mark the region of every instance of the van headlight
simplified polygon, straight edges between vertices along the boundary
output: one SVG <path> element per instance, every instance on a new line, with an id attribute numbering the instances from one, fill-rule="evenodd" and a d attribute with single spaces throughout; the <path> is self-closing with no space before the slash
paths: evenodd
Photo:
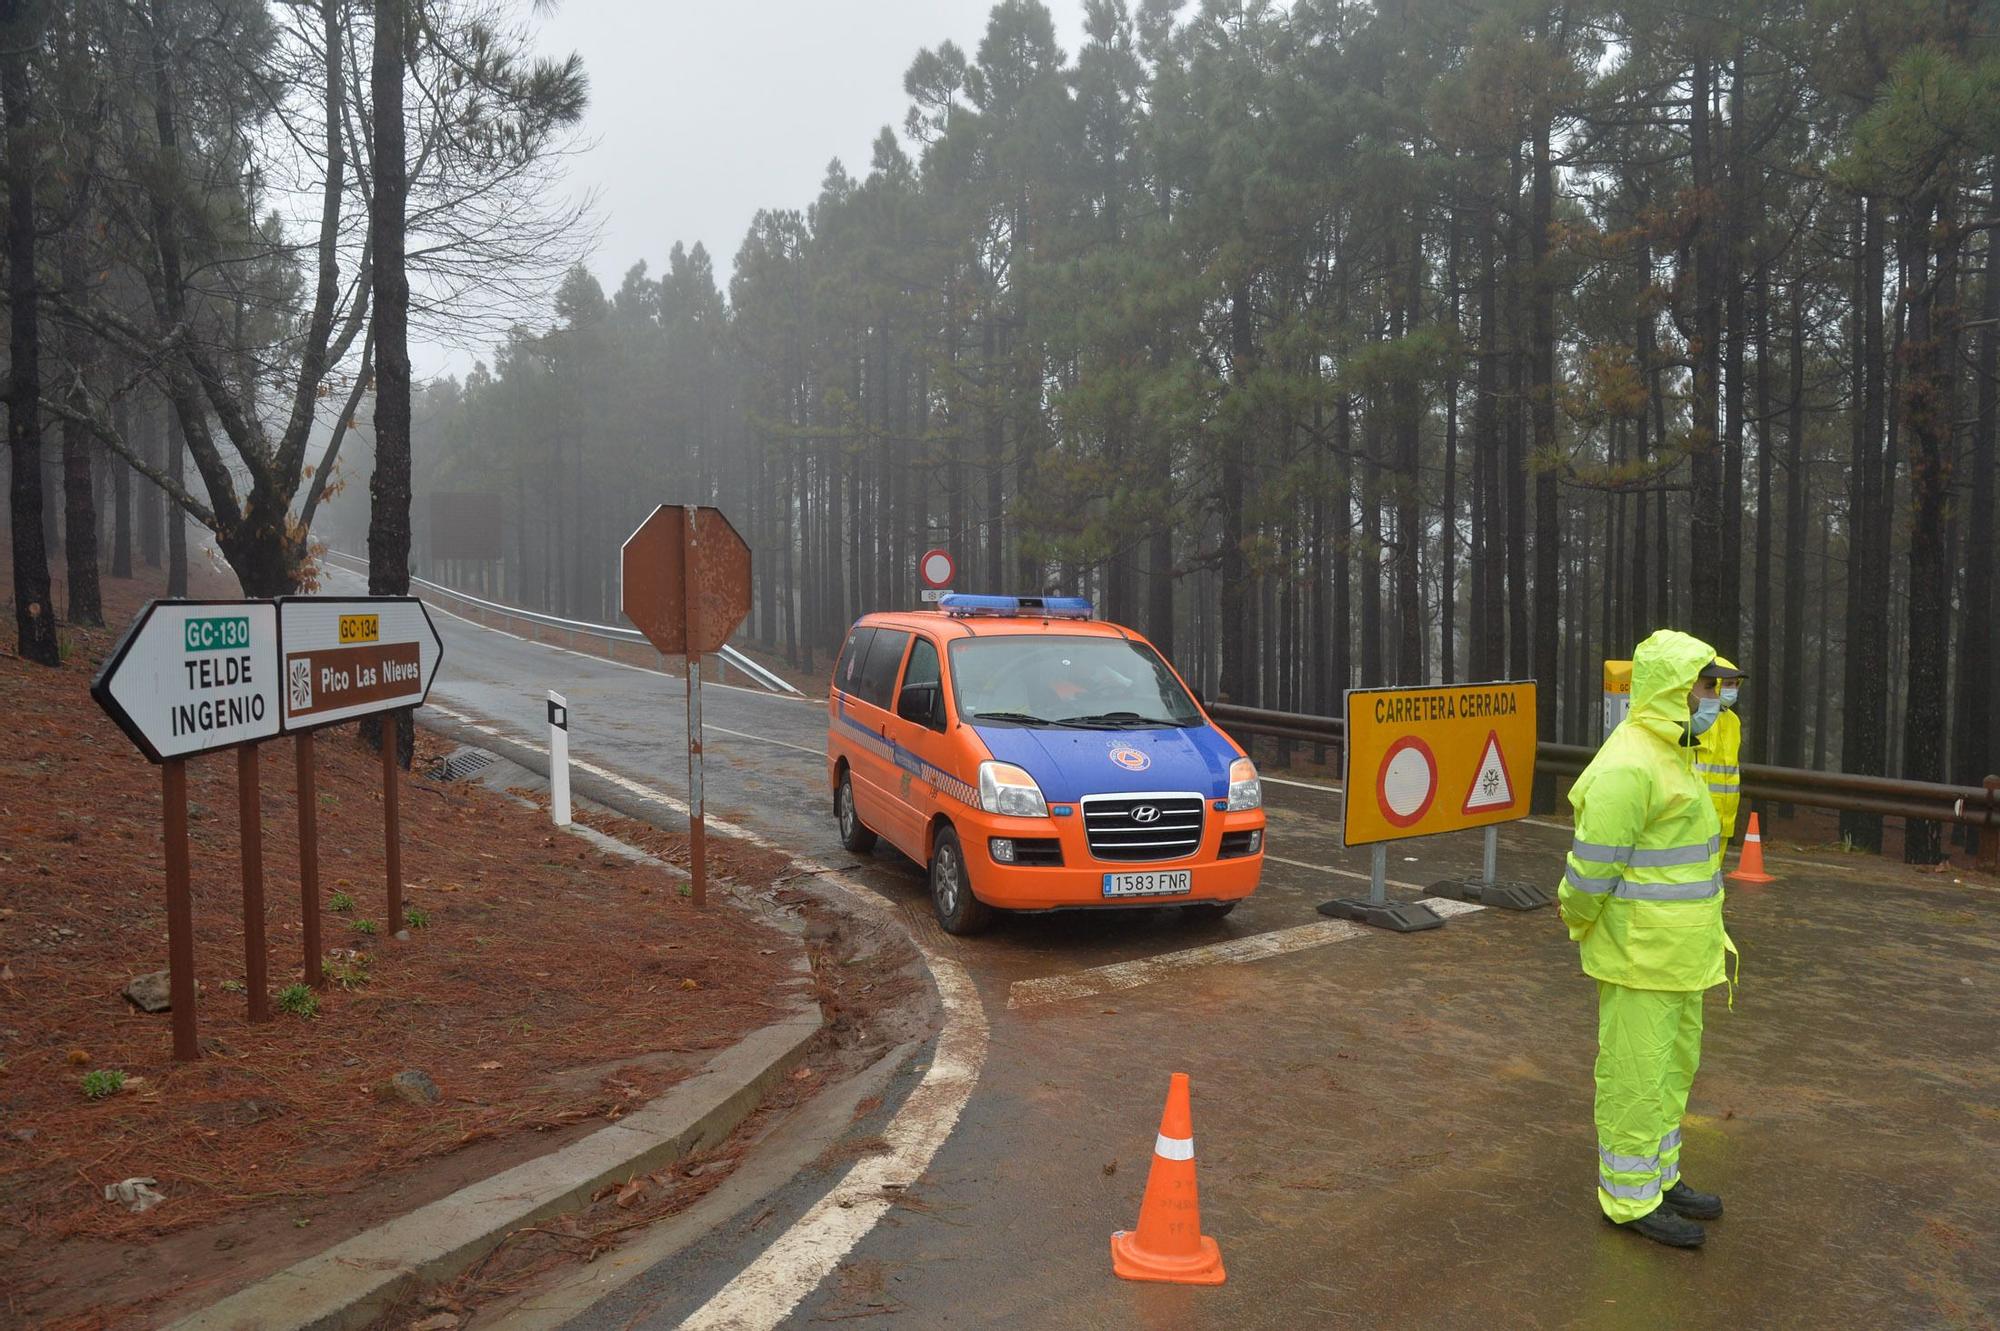
<path id="1" fill-rule="evenodd" d="M 1019 766 L 997 761 L 987 761 L 980 764 L 978 775 L 980 806 L 986 813 L 1017 817 L 1047 817 L 1048 813 L 1046 801 L 1033 777 Z"/>
<path id="2" fill-rule="evenodd" d="M 1261 808 L 1261 785 L 1255 764 L 1245 756 L 1234 761 L 1230 767 L 1227 803 L 1227 811 L 1234 812 Z"/>

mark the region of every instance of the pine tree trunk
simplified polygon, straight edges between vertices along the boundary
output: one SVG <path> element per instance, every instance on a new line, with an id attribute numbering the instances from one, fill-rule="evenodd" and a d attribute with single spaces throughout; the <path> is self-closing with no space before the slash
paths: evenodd
<path id="1" fill-rule="evenodd" d="M 1693 239 L 1695 279 L 1695 331 L 1692 344 L 1691 421 L 1688 444 L 1691 467 L 1690 497 L 1692 502 L 1690 584 L 1692 633 L 1713 645 L 1728 630 L 1722 576 L 1733 555 L 1725 546 L 1723 467 L 1718 451 L 1718 381 L 1721 369 L 1722 309 L 1721 234 L 1713 212 L 1717 186 L 1712 138 L 1712 66 L 1705 55 L 1694 59 L 1690 113 L 1692 174 L 1697 207 L 1702 210 Z"/>
<path id="2" fill-rule="evenodd" d="M 1936 239 L 1951 232 L 1951 210 L 1907 205 L 1903 222 L 1908 321 L 1902 349 L 1902 407 L 1909 440 L 1911 522 L 1908 558 L 1909 588 L 1902 774 L 1908 779 L 1938 783 L 1946 775 L 1946 690 L 1949 641 L 1951 574 L 1945 529 L 1950 488 L 1955 398 L 1951 385 L 1956 370 L 1951 242 Z M 1939 823 L 1909 819 L 1905 827 L 1904 862 L 1930 865 L 1943 857 Z"/>
<path id="3" fill-rule="evenodd" d="M 1790 284 L 1789 404 L 1787 414 L 1785 574 L 1784 587 L 1783 669 L 1765 692 L 1765 707 L 1775 692 L 1779 710 L 1779 735 L 1776 758 L 1779 765 L 1802 766 L 1805 689 L 1804 625 L 1809 522 L 1809 481 L 1805 448 L 1805 321 L 1803 272 L 1793 272 Z"/>
<path id="4" fill-rule="evenodd" d="M 19 655 L 26 660 L 54 667 L 60 663 L 45 537 L 42 448 L 39 405 L 39 312 L 36 273 L 35 165 L 32 154 L 29 75 L 30 53 L 40 42 L 38 17 L 24 0 L 0 0 L 0 109 L 4 109 L 7 204 L 7 259 L 10 330 L 10 373 L 7 384 L 13 589 Z"/>
<path id="5" fill-rule="evenodd" d="M 98 516 L 93 484 L 93 445 L 87 429 L 76 420 L 64 419 L 61 432 L 64 485 L 64 543 L 68 588 L 68 622 L 93 628 L 104 625 L 98 567 Z M 94 339 L 72 324 L 62 333 L 68 372 L 74 379 L 70 405 L 81 412 L 88 409 L 84 382 L 93 367 Z M 64 237 L 59 261 L 63 288 L 71 302 L 82 304 L 85 291 L 85 275 L 77 236 Z"/>
<path id="6" fill-rule="evenodd" d="M 1534 676 L 1539 682 L 1537 734 L 1544 737 L 1556 734 L 1561 686 L 1559 656 L 1562 640 L 1560 623 L 1561 497 L 1556 462 L 1556 436 L 1554 295 L 1548 264 L 1549 227 L 1553 219 L 1553 190 L 1549 123 L 1543 118 L 1535 127 L 1530 235 L 1530 398 L 1533 424 L 1536 489 Z M 1537 813 L 1552 813 L 1555 803 L 1555 779 L 1538 770 L 1530 806 Z"/>
<path id="7" fill-rule="evenodd" d="M 1869 198 L 1861 204 L 1854 293 L 1856 397 L 1863 407 L 1854 417 L 1852 458 L 1849 480 L 1849 537 L 1847 632 L 1843 687 L 1842 769 L 1854 774 L 1879 775 L 1884 772 L 1884 735 L 1887 669 L 1888 551 L 1876 549 L 1877 511 L 1884 503 L 1880 488 L 1884 412 L 1882 298 L 1883 263 L 1880 202 Z M 1879 852 L 1883 840 L 1880 815 L 1844 812 L 1839 817 L 1843 839 L 1862 849 Z"/>
<path id="8" fill-rule="evenodd" d="M 1440 656 L 1440 678 L 1446 685 L 1457 681 L 1456 628 L 1457 615 L 1455 590 L 1459 532 L 1458 471 L 1459 385 L 1454 361 L 1454 369 L 1447 375 L 1444 386 L 1446 415 L 1444 441 L 1443 516 L 1440 528 L 1440 584 L 1439 588 Z M 1454 340 L 1461 336 L 1461 300 L 1458 281 L 1460 230 L 1454 210 L 1448 238 L 1445 281 L 1450 301 L 1450 331 Z"/>
<path id="9" fill-rule="evenodd" d="M 2000 685 L 1994 671 L 1992 616 L 2000 610 L 1994 601 L 1994 528 L 1996 431 L 2000 431 L 2000 270 L 2000 231 L 1988 230 L 1982 283 L 1979 343 L 1975 375 L 1977 412 L 1971 431 L 1967 467 L 1970 485 L 1964 549 L 1974 556 L 1966 560 L 1962 611 L 1959 622 L 1958 704 L 1952 729 L 1956 742 L 1953 779 L 1956 784 L 1975 785 L 1995 770 L 1996 754 L 2000 754 L 2000 733 L 1996 733 L 1994 695 Z M 1991 176 L 1988 216 L 2000 216 L 2000 158 L 1988 159 Z"/>
<path id="10" fill-rule="evenodd" d="M 408 345 L 409 284 L 405 264 L 407 165 L 405 142 L 404 73 L 408 41 L 408 0 L 376 0 L 374 45 L 371 75 L 374 179 L 370 214 L 373 292 L 372 325 L 376 380 L 374 467 L 370 482 L 369 585 L 371 595 L 408 595 L 410 584 L 411 524 L 411 370 Z M 396 727 L 401 765 L 409 766 L 414 729 L 406 721 Z"/>
<path id="11" fill-rule="evenodd" d="M 1221 664 L 1218 692 L 1223 700 L 1240 704 L 1251 700 L 1255 686 L 1249 656 L 1252 640 L 1248 620 L 1250 603 L 1244 529 L 1244 477 L 1247 442 L 1244 436 L 1243 413 L 1239 412 L 1220 442 L 1220 499 L 1222 531 L 1220 558 L 1221 598 L 1220 604 Z M 1240 285 L 1231 294 L 1230 336 L 1232 392 L 1243 393 L 1254 370 L 1249 289 Z"/>
<path id="12" fill-rule="evenodd" d="M 164 557 L 164 521 L 169 501 L 157 486 L 149 482 L 139 489 L 137 522 L 141 558 L 148 568 L 160 568 Z M 140 443 L 143 458 L 153 467 L 164 469 L 166 450 L 167 420 L 171 410 L 164 402 L 149 396 L 142 398 L 145 424 Z"/>
<path id="13" fill-rule="evenodd" d="M 1752 316 L 1756 355 L 1755 388 L 1757 419 L 1757 508 L 1755 520 L 1752 633 L 1757 673 L 1768 675 L 1779 656 L 1774 646 L 1771 574 L 1773 531 L 1773 418 L 1769 324 L 1769 267 L 1760 266 L 1755 279 L 1755 309 Z M 1744 761 L 1771 762 L 1774 713 L 1768 691 L 1752 706 L 1749 726 L 1745 730 Z"/>
<path id="14" fill-rule="evenodd" d="M 187 597 L 189 586 L 187 539 L 187 515 L 170 496 L 165 501 L 164 521 L 167 550 L 167 596 L 171 598 Z M 166 412 L 168 424 L 168 448 L 167 476 L 176 487 L 184 486 L 185 479 L 186 445 L 184 428 L 176 410 L 169 406 Z"/>

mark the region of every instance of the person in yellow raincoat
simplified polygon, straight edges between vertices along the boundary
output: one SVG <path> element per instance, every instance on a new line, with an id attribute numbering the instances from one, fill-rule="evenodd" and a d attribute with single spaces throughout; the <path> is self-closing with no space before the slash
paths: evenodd
<path id="1" fill-rule="evenodd" d="M 1696 748 L 1694 770 L 1704 780 L 1717 811 L 1725 849 L 1735 833 L 1741 786 L 1741 720 L 1735 709 L 1744 672 L 1724 658 L 1718 658 L 1702 671 L 1703 677 L 1715 681 L 1722 707 L 1714 724 L 1700 734 Z"/>
<path id="2" fill-rule="evenodd" d="M 1699 1247 L 1706 1235 L 1700 1221 L 1721 1216 L 1721 1199 L 1691 1188 L 1680 1176 L 1681 1122 L 1699 1060 L 1704 992 L 1725 980 L 1725 951 L 1735 951 L 1723 927 L 1722 829 L 1705 783 L 1694 771 L 1695 745 L 1721 712 L 1715 678 L 1703 676 L 1716 657 L 1711 646 L 1685 633 L 1661 629 L 1640 644 L 1633 655 L 1630 711 L 1576 781 L 1569 796 L 1575 815 L 1574 837 L 1558 896 L 1560 913 L 1600 994 L 1596 1068 L 1597 1198 L 1608 1221 L 1656 1241 L 1679 1247 Z"/>

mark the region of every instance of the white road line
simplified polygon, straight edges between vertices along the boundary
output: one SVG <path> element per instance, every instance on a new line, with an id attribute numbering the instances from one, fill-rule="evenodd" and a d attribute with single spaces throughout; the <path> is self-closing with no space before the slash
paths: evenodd
<path id="1" fill-rule="evenodd" d="M 793 867 L 841 890 L 854 905 L 907 936 L 920 951 L 930 971 L 944 1011 L 944 1023 L 927 1070 L 883 1132 L 889 1151 L 863 1159 L 754 1260 L 680 1325 L 707 1331 L 767 1331 L 778 1326 L 921 1176 L 951 1134 L 981 1074 L 988 1047 L 988 1022 L 976 989 L 962 965 L 904 929 L 895 911 L 882 897 L 831 866 L 791 855 L 787 849 L 738 824 L 710 815 L 707 827 L 789 857 Z M 574 757 L 572 765 L 685 815 L 687 805 L 669 794 Z M 545 754 L 545 747 L 505 732 L 433 701 L 428 705 L 468 727 Z"/>
<path id="2" fill-rule="evenodd" d="M 1253 962 L 1364 936 L 1372 932 L 1368 927 L 1344 920 L 1326 919 L 1299 926 L 1253 935 L 1176 952 L 1097 967 L 1073 973 L 1014 982 L 1009 989 L 1008 1009 L 1016 1009 L 1119 991 L 1157 982 L 1204 966 Z M 1485 909 L 1478 904 L 1427 897 L 1424 902 L 1443 917 Z"/>
<path id="3" fill-rule="evenodd" d="M 823 759 L 827 756 L 823 749 L 816 749 L 769 737 L 720 727 L 704 721 L 702 728 L 705 735 L 709 733 L 717 733 L 783 747 Z"/>
<path id="4" fill-rule="evenodd" d="M 1269 776 L 1260 773 L 1261 783 L 1288 787 L 1313 790 L 1336 794 L 1342 793 L 1343 787 L 1339 784 L 1308 782 Z"/>
<path id="5" fill-rule="evenodd" d="M 1266 852 L 1265 859 L 1295 867 L 1366 881 L 1372 881 L 1370 873 L 1278 857 Z M 1427 892 L 1431 887 L 1388 878 L 1385 878 L 1385 885 L 1412 890 Z"/>

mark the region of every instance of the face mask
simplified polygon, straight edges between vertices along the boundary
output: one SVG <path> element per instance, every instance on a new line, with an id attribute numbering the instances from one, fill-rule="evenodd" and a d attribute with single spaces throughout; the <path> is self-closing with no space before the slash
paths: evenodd
<path id="1" fill-rule="evenodd" d="M 1698 698 L 1691 719 L 1689 732 L 1693 735 L 1700 735 L 1712 726 L 1720 714 L 1722 703 L 1719 697 Z"/>
<path id="2" fill-rule="evenodd" d="M 1719 699 L 1722 706 L 1726 708 L 1733 708 L 1736 704 L 1741 690 L 1737 687 L 1727 687 L 1719 690 Z"/>

